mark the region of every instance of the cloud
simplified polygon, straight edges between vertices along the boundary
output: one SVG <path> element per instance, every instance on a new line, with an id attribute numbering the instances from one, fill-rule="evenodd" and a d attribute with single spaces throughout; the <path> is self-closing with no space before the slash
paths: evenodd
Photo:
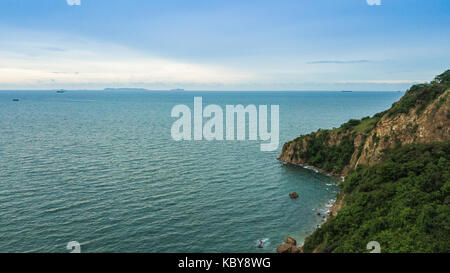
<path id="1" fill-rule="evenodd" d="M 381 0 L 366 0 L 367 4 L 371 6 L 375 5 L 380 6 L 381 4 Z"/>
<path id="2" fill-rule="evenodd" d="M 62 52 L 60 51 L 65 51 L 65 49 L 56 47 L 52 47 L 51 46 L 42 48 L 43 50 L 52 51 L 57 51 Z"/>
<path id="3" fill-rule="evenodd" d="M 122 45 L 67 33 L 40 32 L 11 28 L 0 27 L 0 35 L 10 38 L 0 43 L 0 89 L 23 89 L 27 90 L 50 89 L 102 89 L 106 87 L 130 87 L 160 90 L 179 88 L 190 90 L 266 90 L 270 91 L 285 90 L 395 90 L 406 89 L 413 83 L 422 82 L 419 71 L 388 73 L 383 65 L 382 58 L 391 57 L 380 53 L 380 55 L 364 52 L 355 52 L 351 55 L 318 56 L 307 56 L 277 61 L 260 59 L 256 62 L 251 58 L 239 59 L 239 62 L 229 62 L 191 58 L 172 57 L 158 54 L 150 49 L 138 49 Z M 405 54 L 408 61 L 410 56 Z"/>
<path id="4" fill-rule="evenodd" d="M 356 64 L 365 63 L 369 63 L 372 61 L 368 60 L 320 60 L 318 61 L 311 61 L 307 63 L 310 64 Z"/>
<path id="5" fill-rule="evenodd" d="M 36 88 L 45 87 L 70 86 L 76 87 L 91 86 L 107 87 L 112 86 L 121 87 L 136 83 L 145 87 L 158 87 L 163 85 L 178 86 L 229 84 L 238 84 L 252 79 L 253 74 L 241 70 L 233 69 L 221 65 L 209 64 L 157 57 L 150 54 L 110 43 L 104 43 L 83 38 L 60 34 L 56 37 L 44 35 L 37 40 L 33 39 L 33 35 L 23 33 L 23 37 L 17 37 L 0 45 L 0 87 L 11 86 Z"/>
<path id="6" fill-rule="evenodd" d="M 81 0 L 66 0 L 67 4 L 71 6 L 75 6 L 73 5 L 80 6 L 81 4 Z"/>

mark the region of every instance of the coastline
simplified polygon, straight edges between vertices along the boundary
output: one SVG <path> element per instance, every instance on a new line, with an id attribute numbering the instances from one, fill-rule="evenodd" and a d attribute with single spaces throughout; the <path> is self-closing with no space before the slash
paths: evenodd
<path id="1" fill-rule="evenodd" d="M 337 216 L 338 212 L 342 208 L 343 204 L 344 196 L 342 196 L 339 191 L 335 197 L 335 198 L 326 203 L 331 205 L 328 210 L 327 214 L 328 214 L 324 222 L 319 225 L 319 227 L 323 224 L 325 223 L 333 217 Z M 300 163 L 285 162 L 284 160 L 278 159 L 282 164 L 299 166 L 303 168 L 315 171 L 316 173 L 320 173 L 325 175 L 334 177 L 339 179 L 338 183 L 344 181 L 345 177 L 341 174 L 337 174 L 328 172 L 324 170 L 311 165 Z M 303 253 L 303 245 L 298 249 L 300 249 L 300 253 Z M 305 238 L 305 239 L 312 234 L 312 233 L 306 237 Z"/>
<path id="2" fill-rule="evenodd" d="M 338 193 L 335 200 L 329 210 L 329 213 L 326 219 L 327 222 L 332 216 L 337 216 L 338 212 L 339 212 L 343 205 L 344 196 L 342 196 Z"/>
<path id="3" fill-rule="evenodd" d="M 298 166 L 303 167 L 303 168 L 315 171 L 317 173 L 321 173 L 328 176 L 332 176 L 338 178 L 339 178 L 342 182 L 344 178 L 345 180 L 345 176 L 341 174 L 332 173 L 319 168 L 314 166 L 302 163 L 295 163 L 286 161 L 279 158 L 277 160 L 281 162 L 282 164 L 286 164 Z"/>

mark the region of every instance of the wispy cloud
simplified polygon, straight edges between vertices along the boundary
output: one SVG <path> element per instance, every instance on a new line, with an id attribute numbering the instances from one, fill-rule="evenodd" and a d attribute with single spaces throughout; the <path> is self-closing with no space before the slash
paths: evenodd
<path id="1" fill-rule="evenodd" d="M 381 0 L 366 0 L 368 5 L 373 6 L 373 5 L 377 5 L 377 6 L 381 5 Z"/>
<path id="2" fill-rule="evenodd" d="M 356 64 L 364 63 L 368 63 L 372 62 L 369 60 L 320 60 L 318 61 L 311 61 L 306 63 L 311 64 Z"/>
<path id="3" fill-rule="evenodd" d="M 235 84 L 247 81 L 252 78 L 251 74 L 223 66 L 184 61 L 158 57 L 115 44 L 99 42 L 71 36 L 58 35 L 56 40 L 50 36 L 37 41 L 29 37 L 34 36 L 23 33 L 22 38 L 16 37 L 15 41 L 10 40 L 0 46 L 0 86 L 39 88 L 41 86 L 88 86 L 94 84 L 98 86 L 125 86 L 137 82 L 142 83 L 143 87 L 150 86 L 161 83 L 185 86 L 191 84 Z"/>
<path id="4" fill-rule="evenodd" d="M 67 50 L 63 48 L 48 46 L 50 47 L 44 47 L 41 49 L 49 51 L 53 51 L 60 52 L 65 51 Z"/>

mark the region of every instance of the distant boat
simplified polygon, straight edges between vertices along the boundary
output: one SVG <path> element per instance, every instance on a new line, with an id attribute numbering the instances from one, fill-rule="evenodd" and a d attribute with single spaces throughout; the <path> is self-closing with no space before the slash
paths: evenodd
<path id="1" fill-rule="evenodd" d="M 13 100 L 12 98 L 12 101 L 16 102 L 20 100 L 18 98 L 14 98 Z"/>
<path id="2" fill-rule="evenodd" d="M 168 91 L 174 92 L 185 91 L 184 89 L 178 88 L 176 89 L 172 89 Z"/>
<path id="3" fill-rule="evenodd" d="M 58 93 L 65 93 L 65 90 L 62 89 L 60 90 L 55 91 Z"/>

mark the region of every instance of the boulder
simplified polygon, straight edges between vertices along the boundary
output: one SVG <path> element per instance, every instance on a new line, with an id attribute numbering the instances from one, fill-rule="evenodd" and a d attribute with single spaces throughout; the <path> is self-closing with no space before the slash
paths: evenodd
<path id="1" fill-rule="evenodd" d="M 292 246 L 289 253 L 301 253 L 301 248 L 300 248 L 293 246 Z"/>
<path id="2" fill-rule="evenodd" d="M 289 251 L 292 246 L 293 245 L 287 244 L 282 244 L 278 246 L 277 249 L 277 253 L 289 253 Z"/>
<path id="3" fill-rule="evenodd" d="M 298 193 L 295 192 L 291 192 L 289 195 L 290 198 L 295 199 L 299 197 Z"/>
<path id="4" fill-rule="evenodd" d="M 292 237 L 286 237 L 284 241 L 285 241 L 285 243 L 278 246 L 277 248 L 277 252 L 280 253 L 301 253 L 301 249 L 297 247 L 296 246 L 296 240 Z"/>
<path id="5" fill-rule="evenodd" d="M 285 239 L 285 243 L 288 244 L 290 244 L 296 246 L 296 240 L 292 237 L 286 237 Z"/>
<path id="6" fill-rule="evenodd" d="M 299 253 L 301 252 L 300 248 L 298 248 L 295 246 L 294 245 L 285 243 L 286 244 L 282 244 L 277 247 L 277 253 Z"/>

